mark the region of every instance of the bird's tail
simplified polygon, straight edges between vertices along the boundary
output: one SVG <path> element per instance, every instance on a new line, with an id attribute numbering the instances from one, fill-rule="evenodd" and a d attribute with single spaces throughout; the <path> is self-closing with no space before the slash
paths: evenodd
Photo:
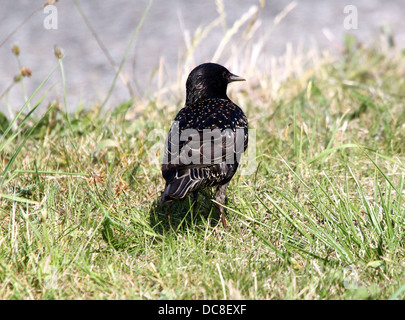
<path id="1" fill-rule="evenodd" d="M 185 198 L 190 191 L 194 191 L 198 186 L 201 182 L 201 180 L 197 179 L 190 173 L 190 169 L 182 171 L 180 177 L 179 174 L 180 172 L 176 174 L 176 176 L 172 179 L 170 183 L 166 184 L 165 189 L 161 196 L 160 201 L 162 203 L 176 199 L 181 199 Z"/>

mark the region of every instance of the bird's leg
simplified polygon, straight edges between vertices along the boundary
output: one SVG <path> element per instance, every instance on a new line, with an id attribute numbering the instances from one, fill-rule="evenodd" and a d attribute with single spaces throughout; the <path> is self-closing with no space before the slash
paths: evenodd
<path id="1" fill-rule="evenodd" d="M 198 196 L 198 191 L 193 191 L 192 194 L 193 196 L 192 201 L 192 205 L 195 206 L 197 202 Z"/>
<path id="2" fill-rule="evenodd" d="M 197 203 L 198 195 L 198 191 L 193 191 L 192 194 L 192 201 L 191 205 L 193 213 L 196 214 L 197 210 Z"/>
<path id="3" fill-rule="evenodd" d="M 216 202 L 220 203 L 218 204 L 216 204 L 216 206 L 220 214 L 223 227 L 226 227 L 225 210 L 223 206 L 224 204 L 225 206 L 226 194 L 226 189 L 228 185 L 228 182 L 227 184 L 221 185 L 217 187 L 216 194 Z"/>

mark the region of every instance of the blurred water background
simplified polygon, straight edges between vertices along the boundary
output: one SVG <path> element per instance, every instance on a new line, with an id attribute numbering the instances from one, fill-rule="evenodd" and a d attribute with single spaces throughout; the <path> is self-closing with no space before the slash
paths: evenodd
<path id="1" fill-rule="evenodd" d="M 212 60 L 226 32 L 255 5 L 257 10 L 254 37 L 264 40 L 261 50 L 265 57 L 283 56 L 288 48 L 304 50 L 316 47 L 320 50 L 340 51 L 344 33 L 350 33 L 367 45 L 375 42 L 380 35 L 382 27 L 392 32 L 396 46 L 405 47 L 405 7 L 401 0 L 353 0 L 349 2 L 335 0 L 331 1 L 303 0 L 294 2 L 278 0 L 226 0 L 220 1 L 154 0 L 130 50 L 122 72 L 130 83 L 134 94 L 138 97 L 152 96 L 157 84 L 161 87 L 187 75 L 193 65 Z M 19 69 L 17 60 L 10 50 L 15 43 L 20 47 L 20 63 L 32 70 L 31 78 L 24 78 L 24 87 L 29 97 L 58 62 L 53 53 L 54 44 L 60 46 L 66 56 L 63 61 L 66 77 L 68 108 L 73 111 L 80 103 L 87 107 L 103 102 L 114 79 L 115 70 L 89 29 L 73 0 L 62 0 L 56 3 L 58 21 L 57 30 L 44 28 L 44 19 L 48 16 L 40 8 L 45 0 L 0 0 L 0 43 L 4 41 L 19 24 L 36 11 L 0 48 L 0 95 L 9 87 Z M 138 25 L 149 2 L 145 0 L 78 0 L 80 7 L 116 65 L 120 64 L 132 35 Z M 19 110 L 25 102 L 21 85 L 17 83 L 0 101 L 0 111 Z M 49 90 L 45 100 L 62 99 L 63 94 L 60 73 L 57 69 L 41 91 Z M 113 107 L 130 98 L 130 93 L 124 82 L 118 79 L 106 107 Z M 188 49 L 199 27 L 204 31 L 209 26 L 213 26 L 196 48 L 188 65 L 183 65 Z M 346 5 L 355 5 L 359 17 L 357 29 L 347 30 L 343 22 L 348 15 L 343 12 Z M 226 64 L 237 43 L 238 36 L 235 34 L 216 62 Z M 243 33 L 251 19 L 237 31 Z M 45 102 L 42 110 L 47 107 Z"/>

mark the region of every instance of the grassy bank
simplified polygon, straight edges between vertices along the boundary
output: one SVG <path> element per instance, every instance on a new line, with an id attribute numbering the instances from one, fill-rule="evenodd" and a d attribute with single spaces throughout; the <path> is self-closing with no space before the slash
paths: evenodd
<path id="1" fill-rule="evenodd" d="M 364 48 L 352 38 L 348 38 L 341 54 L 315 53 L 286 56 L 274 63 L 271 72 L 244 67 L 248 83 L 230 87 L 230 97 L 246 111 L 251 129 L 256 129 L 256 165 L 253 174 L 235 176 L 228 190 L 228 220 L 232 230 L 223 230 L 208 191 L 198 201 L 196 210 L 192 211 L 188 200 L 159 207 L 156 202 L 164 186 L 159 167 L 158 137 L 164 137 L 172 120 L 183 102 L 183 84 L 176 85 L 169 97 L 159 94 L 148 99 L 126 102 L 111 111 L 100 110 L 99 106 L 89 106 L 67 115 L 62 103 L 51 103 L 45 115 L 37 116 L 25 112 L 8 121 L 2 117 L 0 215 L 0 299 L 303 299 L 401 299 L 405 298 L 404 231 L 405 207 L 404 181 L 405 163 L 404 58 L 397 49 L 383 46 Z"/>

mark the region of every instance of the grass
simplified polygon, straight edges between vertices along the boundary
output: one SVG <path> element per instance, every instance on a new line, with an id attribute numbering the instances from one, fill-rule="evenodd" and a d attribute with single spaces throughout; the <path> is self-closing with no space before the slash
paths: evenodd
<path id="1" fill-rule="evenodd" d="M 255 69 L 246 61 L 240 61 L 240 71 L 235 72 L 249 79 L 246 84 L 230 87 L 230 95 L 246 112 L 252 129 L 256 129 L 256 169 L 252 175 L 236 175 L 228 189 L 227 218 L 231 228 L 228 232 L 220 224 L 208 190 L 199 200 L 194 211 L 190 209 L 190 200 L 159 206 L 156 201 L 164 187 L 159 168 L 157 139 L 165 136 L 172 119 L 183 102 L 183 83 L 163 88 L 154 96 L 125 102 L 113 110 L 101 110 L 98 105 L 67 114 L 64 105 L 53 102 L 45 114 L 37 118 L 34 111 L 44 98 L 31 97 L 32 108 L 26 115 L 24 109 L 11 120 L 1 117 L 0 157 L 2 173 L 0 184 L 0 299 L 401 299 L 405 299 L 404 166 L 405 114 L 403 100 L 405 60 L 398 48 L 386 46 L 363 47 L 352 37 L 347 36 L 344 51 L 338 54 L 309 52 L 305 55 L 298 52 L 273 62 L 271 70 Z M 235 34 L 240 23 L 229 27 L 227 40 Z"/>

